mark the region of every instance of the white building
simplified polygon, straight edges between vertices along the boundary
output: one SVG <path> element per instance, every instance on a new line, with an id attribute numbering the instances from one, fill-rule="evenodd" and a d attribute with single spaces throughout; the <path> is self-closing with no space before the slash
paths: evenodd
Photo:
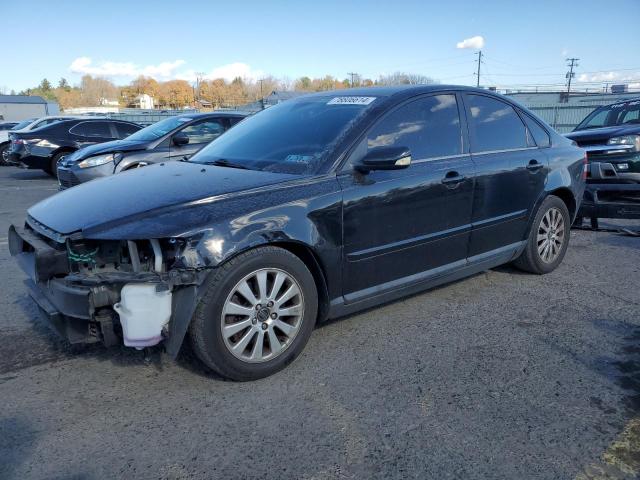
<path id="1" fill-rule="evenodd" d="M 136 106 L 137 108 L 150 110 L 154 109 L 154 98 L 147 94 L 142 94 L 136 97 Z"/>
<path id="2" fill-rule="evenodd" d="M 55 115 L 59 114 L 59 107 L 57 103 L 53 102 L 49 102 L 39 96 L 11 95 L 0 95 L 0 121 L 19 121 L 31 118 L 37 118 L 49 115 Z"/>

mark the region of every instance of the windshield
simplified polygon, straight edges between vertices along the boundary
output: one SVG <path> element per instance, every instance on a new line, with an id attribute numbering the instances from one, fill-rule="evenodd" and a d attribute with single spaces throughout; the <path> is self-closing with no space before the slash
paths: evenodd
<path id="1" fill-rule="evenodd" d="M 197 163 L 214 164 L 282 173 L 301 174 L 315 174 L 331 150 L 371 105 L 377 97 L 332 96 L 302 98 L 288 101 L 269 108 L 245 120 L 204 148 L 189 161 Z"/>
<path id="2" fill-rule="evenodd" d="M 143 141 L 151 141 L 160 138 L 181 125 L 182 125 L 194 119 L 191 117 L 176 116 L 165 119 L 139 130 L 126 138 L 126 140 Z"/>
<path id="3" fill-rule="evenodd" d="M 27 126 L 31 123 L 32 123 L 33 119 L 28 120 L 24 121 L 23 121 L 14 126 L 11 130 L 19 130 L 26 127 Z"/>
<path id="4" fill-rule="evenodd" d="M 581 130 L 605 127 L 633 124 L 640 124 L 640 100 L 635 101 L 615 104 L 600 108 L 595 110 L 590 114 L 577 126 L 575 130 Z"/>

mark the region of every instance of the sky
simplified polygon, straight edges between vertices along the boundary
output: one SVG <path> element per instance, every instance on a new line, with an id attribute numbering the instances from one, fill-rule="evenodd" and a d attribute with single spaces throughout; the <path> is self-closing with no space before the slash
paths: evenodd
<path id="1" fill-rule="evenodd" d="M 640 16 L 640 0 L 618 0 L 609 4 L 600 0 L 519 1 L 459 0 L 447 2 L 400 0 L 374 1 L 276 1 L 131 1 L 4 0 L 1 8 L 3 48 L 0 72 L 0 93 L 36 86 L 45 77 L 55 84 L 62 76 L 75 85 L 86 72 L 124 85 L 141 73 L 162 80 L 178 78 L 194 81 L 198 71 L 208 78 L 241 76 L 253 80 L 267 75 L 294 80 L 300 76 L 319 77 L 329 74 L 343 80 L 353 71 L 368 79 L 399 71 L 427 75 L 445 84 L 474 84 L 478 47 L 482 48 L 481 84 L 501 87 L 538 84 L 565 84 L 566 58 L 577 57 L 576 82 L 640 83 L 640 34 L 636 25 Z"/>

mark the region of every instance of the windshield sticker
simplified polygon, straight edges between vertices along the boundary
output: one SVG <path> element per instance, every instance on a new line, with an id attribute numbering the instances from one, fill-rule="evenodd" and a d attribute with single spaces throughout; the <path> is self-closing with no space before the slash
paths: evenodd
<path id="1" fill-rule="evenodd" d="M 377 97 L 355 96 L 345 96 L 343 97 L 335 97 L 326 103 L 329 105 L 339 105 L 343 104 L 356 105 L 368 105 L 374 101 Z"/>
<path id="2" fill-rule="evenodd" d="M 313 155 L 307 155 L 291 154 L 286 157 L 284 161 L 286 162 L 299 163 L 307 163 L 313 160 Z"/>

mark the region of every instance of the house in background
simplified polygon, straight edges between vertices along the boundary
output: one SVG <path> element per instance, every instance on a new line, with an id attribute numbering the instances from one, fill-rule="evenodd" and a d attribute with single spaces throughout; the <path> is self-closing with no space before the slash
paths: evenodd
<path id="1" fill-rule="evenodd" d="M 55 102 L 50 102 L 39 96 L 13 95 L 0 95 L 0 121 L 19 121 L 31 118 L 36 118 L 51 115 L 57 115 L 60 113 L 58 104 Z"/>

